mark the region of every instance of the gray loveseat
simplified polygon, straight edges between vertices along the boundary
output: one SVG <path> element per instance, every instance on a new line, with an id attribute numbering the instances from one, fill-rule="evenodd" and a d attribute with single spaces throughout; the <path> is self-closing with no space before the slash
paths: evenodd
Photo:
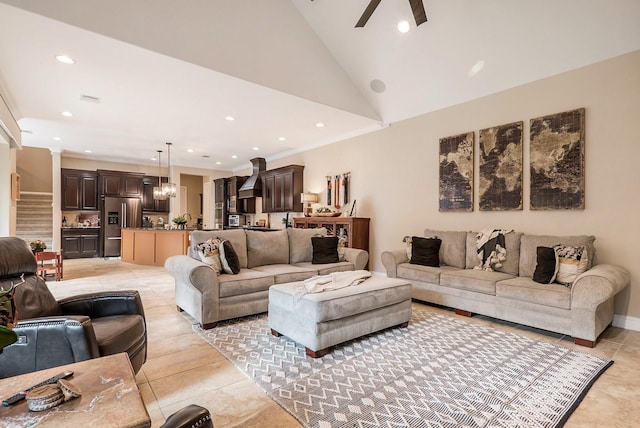
<path id="1" fill-rule="evenodd" d="M 505 235 L 507 257 L 502 266 L 494 271 L 474 270 L 479 261 L 476 249 L 476 232 L 438 231 L 428 229 L 423 232 L 425 237 L 437 237 L 443 240 L 439 251 L 440 267 L 432 267 L 410 264 L 406 249 L 382 252 L 382 262 L 389 277 L 405 279 L 412 283 L 412 298 L 445 306 L 455 308 L 457 313 L 469 316 L 475 313 L 572 336 L 577 344 L 593 347 L 597 338 L 613 320 L 614 310 L 614 296 L 630 284 L 630 274 L 621 267 L 608 264 L 595 264 L 594 236 L 539 236 L 512 232 Z M 588 270 L 578 276 L 570 288 L 557 283 L 541 284 L 532 280 L 537 262 L 537 247 L 552 247 L 557 244 L 576 246 L 586 246 L 588 256 L 591 262 Z"/>
<path id="2" fill-rule="evenodd" d="M 234 229 L 219 231 L 193 231 L 190 235 L 188 254 L 169 257 L 165 263 L 165 269 L 175 278 L 175 297 L 178 308 L 185 311 L 195 318 L 204 329 L 215 327 L 218 321 L 265 312 L 268 310 L 268 299 L 269 287 L 275 284 L 302 281 L 316 275 L 324 275 L 333 272 L 364 269 L 368 261 L 368 253 L 364 250 L 345 248 L 341 251 L 343 261 L 325 264 L 312 264 L 313 249 L 311 240 L 313 236 L 328 234 L 325 228 L 317 229 L 289 229 L 269 232 L 240 229 Z M 218 276 L 210 265 L 203 263 L 197 253 L 197 245 L 211 238 L 221 238 L 230 242 L 239 258 L 240 272 L 236 275 L 223 273 Z"/>

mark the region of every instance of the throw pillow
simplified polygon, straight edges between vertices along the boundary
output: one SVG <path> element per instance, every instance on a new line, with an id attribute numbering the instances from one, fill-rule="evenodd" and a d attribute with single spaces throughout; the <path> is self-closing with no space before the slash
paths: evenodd
<path id="1" fill-rule="evenodd" d="M 218 275 L 222 272 L 222 265 L 220 256 L 220 252 L 219 248 L 222 241 L 217 238 L 211 238 L 201 243 L 196 246 L 198 256 L 199 256 L 201 261 L 211 266 Z"/>
<path id="2" fill-rule="evenodd" d="M 223 269 L 225 273 L 230 274 L 236 274 L 240 272 L 240 264 L 238 256 L 234 249 L 232 245 L 229 240 L 223 240 L 220 246 L 220 257 Z"/>
<path id="3" fill-rule="evenodd" d="M 408 260 L 409 259 L 411 259 L 412 251 L 412 237 L 410 236 L 405 236 L 402 241 L 404 244 L 405 242 L 405 247 Z"/>
<path id="4" fill-rule="evenodd" d="M 558 258 L 558 270 L 556 278 L 556 282 L 566 286 L 571 287 L 577 276 L 586 271 L 589 263 L 587 251 L 585 246 L 579 246 L 575 247 L 558 244 L 553 247 Z"/>
<path id="5" fill-rule="evenodd" d="M 537 246 L 537 262 L 533 277 L 533 281 L 543 284 L 549 284 L 555 281 L 558 271 L 558 258 L 554 249 L 549 247 Z"/>
<path id="6" fill-rule="evenodd" d="M 335 263 L 339 262 L 338 247 L 338 237 L 311 237 L 313 250 L 312 264 L 318 264 Z"/>
<path id="7" fill-rule="evenodd" d="M 439 252 L 442 241 L 437 238 L 425 238 L 413 236 L 411 239 L 412 247 L 410 263 L 413 264 L 435 267 L 440 267 Z"/>

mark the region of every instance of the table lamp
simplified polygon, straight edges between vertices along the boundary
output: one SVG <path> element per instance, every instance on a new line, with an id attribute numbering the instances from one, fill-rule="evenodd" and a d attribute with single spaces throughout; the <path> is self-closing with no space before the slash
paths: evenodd
<path id="1" fill-rule="evenodd" d="M 311 204 L 319 201 L 319 195 L 315 193 L 301 193 L 301 201 L 303 204 L 306 203 L 304 214 L 307 217 L 311 216 L 312 211 Z"/>

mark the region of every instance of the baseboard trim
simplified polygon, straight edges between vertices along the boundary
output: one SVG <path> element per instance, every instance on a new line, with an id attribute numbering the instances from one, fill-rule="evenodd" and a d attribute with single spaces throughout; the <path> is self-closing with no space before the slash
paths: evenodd
<path id="1" fill-rule="evenodd" d="M 622 315 L 614 314 L 612 325 L 616 327 L 637 331 L 640 331 L 640 318 Z"/>

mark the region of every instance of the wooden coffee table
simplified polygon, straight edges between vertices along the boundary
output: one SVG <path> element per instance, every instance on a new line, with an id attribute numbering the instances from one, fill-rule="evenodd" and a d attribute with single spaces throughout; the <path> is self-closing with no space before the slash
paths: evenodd
<path id="1" fill-rule="evenodd" d="M 72 370 L 75 374 L 67 379 L 80 389 L 82 395 L 51 409 L 39 412 L 30 411 L 25 400 L 7 407 L 0 407 L 0 426 L 21 426 L 39 427 L 45 426 L 66 427 L 151 427 L 151 421 L 141 397 L 127 353 L 113 355 L 84 361 L 0 380 L 0 399 L 4 399 L 22 390 L 67 370 Z"/>

